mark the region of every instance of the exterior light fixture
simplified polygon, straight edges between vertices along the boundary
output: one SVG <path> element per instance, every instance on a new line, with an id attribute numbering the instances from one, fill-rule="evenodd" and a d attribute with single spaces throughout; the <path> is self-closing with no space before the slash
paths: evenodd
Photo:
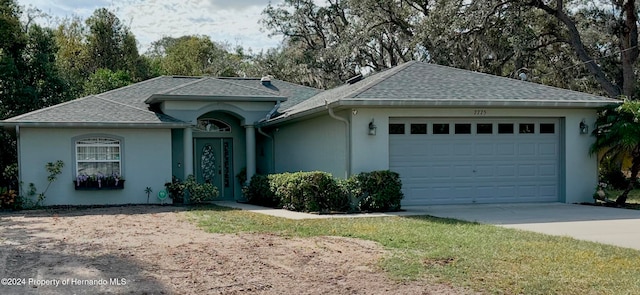
<path id="1" fill-rule="evenodd" d="M 585 123 L 585 119 L 582 119 L 582 120 L 579 125 L 580 130 L 580 134 L 588 134 L 589 130 L 589 128 L 587 124 Z"/>
<path id="2" fill-rule="evenodd" d="M 372 136 L 375 136 L 376 134 L 377 127 L 374 123 L 374 120 L 372 119 L 368 126 L 368 134 Z"/>

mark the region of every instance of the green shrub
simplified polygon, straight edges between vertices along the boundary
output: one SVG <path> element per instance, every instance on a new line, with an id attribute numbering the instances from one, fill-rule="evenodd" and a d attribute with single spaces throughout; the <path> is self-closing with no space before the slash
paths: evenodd
<path id="1" fill-rule="evenodd" d="M 402 199 L 401 184 L 398 173 L 388 171 L 378 171 L 357 174 L 346 180 L 337 180 L 328 173 L 315 171 L 310 172 L 285 173 L 266 175 L 255 175 L 251 180 L 248 186 L 242 189 L 250 204 L 274 207 L 278 206 L 290 210 L 308 212 L 327 212 L 336 211 L 340 212 L 367 211 L 392 211 L 400 209 L 400 200 Z"/>
<path id="2" fill-rule="evenodd" d="M 189 201 L 192 203 L 203 203 L 207 201 L 210 201 L 218 197 L 219 193 L 217 189 L 213 184 L 209 183 L 202 183 L 204 184 L 197 183 L 195 178 L 193 175 L 189 175 L 185 182 L 185 187 L 189 194 Z"/>
<path id="3" fill-rule="evenodd" d="M 280 203 L 273 192 L 270 187 L 270 176 L 264 175 L 259 175 L 257 174 L 252 177 L 250 182 L 248 186 L 243 187 L 243 194 L 247 199 L 249 203 L 261 206 L 272 207 L 277 207 Z"/>
<path id="4" fill-rule="evenodd" d="M 0 187 L 0 209 L 21 209 L 21 199 L 16 191 L 9 188 L 4 187 Z"/>
<path id="5" fill-rule="evenodd" d="M 184 197 L 185 185 L 180 179 L 175 176 L 172 176 L 172 181 L 170 182 L 164 183 L 166 188 L 169 193 L 169 197 L 173 200 L 174 203 L 183 203 L 184 201 Z"/>
<path id="6" fill-rule="evenodd" d="M 366 211 L 396 211 L 400 209 L 403 193 L 401 192 L 402 184 L 398 173 L 386 170 L 381 171 L 365 172 L 351 176 L 345 183 L 346 189 L 350 194 L 351 201 L 358 204 L 355 209 Z"/>

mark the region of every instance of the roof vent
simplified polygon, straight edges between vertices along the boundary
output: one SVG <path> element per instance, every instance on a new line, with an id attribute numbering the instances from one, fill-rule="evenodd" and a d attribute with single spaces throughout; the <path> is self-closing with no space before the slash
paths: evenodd
<path id="1" fill-rule="evenodd" d="M 527 76 L 526 73 L 522 72 L 518 75 L 520 80 L 525 81 L 527 80 Z"/>
<path id="2" fill-rule="evenodd" d="M 271 85 L 271 76 L 267 75 L 268 76 L 263 76 L 260 81 L 263 85 L 267 86 Z"/>
<path id="3" fill-rule="evenodd" d="M 362 80 L 363 79 L 363 75 L 361 74 L 359 74 L 351 78 L 350 78 L 345 82 L 348 84 L 354 84 Z"/>

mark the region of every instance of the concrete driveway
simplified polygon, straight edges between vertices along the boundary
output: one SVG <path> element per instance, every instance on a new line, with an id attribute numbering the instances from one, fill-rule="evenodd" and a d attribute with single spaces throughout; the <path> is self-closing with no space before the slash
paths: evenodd
<path id="1" fill-rule="evenodd" d="M 567 236 L 582 240 L 592 241 L 640 250 L 640 210 L 634 210 L 559 203 L 542 203 L 540 204 L 492 204 L 429 206 L 412 206 L 402 207 L 409 212 L 421 212 L 427 215 L 477 222 L 559 236 Z"/>

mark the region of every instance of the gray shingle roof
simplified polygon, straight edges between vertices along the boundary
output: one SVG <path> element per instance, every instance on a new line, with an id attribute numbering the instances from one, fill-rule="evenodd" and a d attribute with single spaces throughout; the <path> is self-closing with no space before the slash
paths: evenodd
<path id="1" fill-rule="evenodd" d="M 71 101 L 1 121 L 0 125 L 23 123 L 42 123 L 67 126 L 75 124 L 114 124 L 164 126 L 181 126 L 185 123 L 165 115 L 150 111 L 146 100 L 155 95 L 174 96 L 250 97 L 286 98 L 279 110 L 281 114 L 274 121 L 322 111 L 326 103 L 334 105 L 351 106 L 365 105 L 372 106 L 460 106 L 559 107 L 596 107 L 619 102 L 608 98 L 507 78 L 414 61 L 370 76 L 353 84 L 348 84 L 326 91 L 273 79 L 269 85 L 263 85 L 259 78 L 224 78 L 163 76 L 92 96 Z"/>
<path id="2" fill-rule="evenodd" d="M 103 93 L 74 100 L 11 118 L 4 121 L 0 121 L 0 125 L 7 124 L 26 123 L 71 126 L 109 124 L 173 126 L 187 125 L 185 123 L 169 116 L 149 111 L 149 105 L 144 101 L 155 94 L 182 96 L 231 96 L 254 97 L 269 97 L 287 99 L 297 102 L 309 98 L 322 90 L 293 84 L 278 80 L 272 79 L 272 86 L 263 86 L 259 78 L 222 78 L 200 77 L 162 76 Z"/>
<path id="3" fill-rule="evenodd" d="M 191 82 L 200 80 L 202 77 L 191 77 L 169 76 L 162 76 L 137 83 L 96 95 L 113 101 L 140 108 L 147 109 L 148 105 L 143 101 L 153 94 L 165 91 Z"/>
<path id="4" fill-rule="evenodd" d="M 280 80 L 272 79 L 270 85 L 266 86 L 262 84 L 259 78 L 249 78 L 225 77 L 218 79 L 225 80 L 229 80 L 242 85 L 259 89 L 267 89 L 276 92 L 281 96 L 287 97 L 287 100 L 281 104 L 280 110 L 284 110 L 310 98 L 311 97 L 322 92 L 324 90 L 300 85 Z"/>
<path id="5" fill-rule="evenodd" d="M 321 93 L 303 102 L 284 110 L 284 117 L 314 110 L 321 110 L 325 103 L 355 104 L 410 106 L 471 106 L 475 105 L 518 106 L 553 106 L 578 107 L 588 105 L 594 107 L 618 102 L 618 100 L 529 82 L 416 61 L 412 61 L 382 72 L 377 73 L 351 85 L 347 84 Z"/>
<path id="6" fill-rule="evenodd" d="M 257 88 L 236 83 L 232 80 L 225 80 L 216 78 L 206 77 L 159 93 L 165 95 L 186 96 L 232 96 L 255 97 L 273 97 L 280 96 L 280 94 L 265 87 Z"/>
<path id="7" fill-rule="evenodd" d="M 182 122 L 166 115 L 158 114 L 148 110 L 129 106 L 104 98 L 97 96 L 89 96 L 25 114 L 5 120 L 7 122 L 51 123 L 70 123 L 85 124 L 89 123 L 104 124 L 121 124 L 125 123 L 134 124 L 181 124 Z"/>

